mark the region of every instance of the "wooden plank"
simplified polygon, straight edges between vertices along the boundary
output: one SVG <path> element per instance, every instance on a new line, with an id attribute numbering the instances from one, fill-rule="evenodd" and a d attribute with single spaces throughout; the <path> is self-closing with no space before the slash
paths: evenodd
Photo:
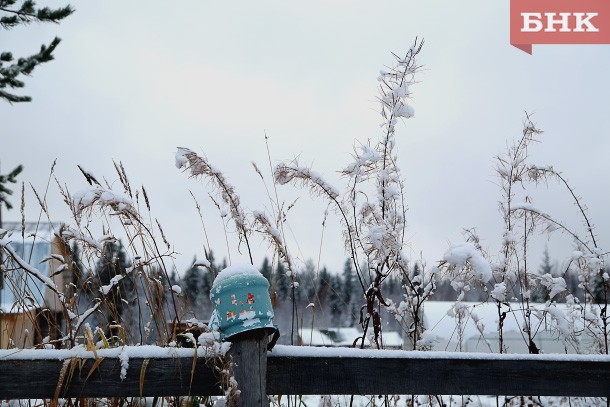
<path id="1" fill-rule="evenodd" d="M 463 353 L 445 357 L 426 358 L 394 357 L 377 358 L 295 355 L 269 353 L 267 357 L 267 394 L 412 394 L 586 396 L 610 396 L 610 361 L 593 359 L 573 361 L 542 359 L 512 360 L 507 358 L 465 359 Z M 125 380 L 120 379 L 120 361 L 115 357 L 107 357 L 86 380 L 95 362 L 91 359 L 78 360 L 70 377 L 70 368 L 66 369 L 66 376 L 59 397 L 136 397 L 140 395 L 140 376 L 144 359 L 131 357 Z M 143 396 L 220 395 L 217 378 L 210 367 L 206 365 L 203 358 L 198 359 L 191 385 L 192 357 L 151 358 L 144 374 Z M 13 360 L 0 358 L 0 400 L 13 399 L 52 398 L 56 390 L 63 364 L 61 360 Z M 251 378 L 261 383 L 254 372 L 263 366 L 245 363 Z M 242 376 L 240 389 L 249 388 Z"/>
<path id="2" fill-rule="evenodd" d="M 229 351 L 233 364 L 233 374 L 238 384 L 238 388 L 240 392 L 238 403 L 238 407 L 269 407 L 269 402 L 266 391 L 266 379 L 267 375 L 260 372 L 267 372 L 267 345 L 268 333 L 264 330 L 259 330 L 241 334 L 234 340 Z"/>
<path id="3" fill-rule="evenodd" d="M 121 364 L 118 358 L 105 358 L 87 380 L 94 363 L 93 359 L 74 360 L 74 369 L 70 378 L 71 366 L 67 368 L 63 383 L 59 393 L 59 397 L 140 397 L 140 376 L 145 358 L 130 358 L 125 380 L 120 379 Z M 191 384 L 191 371 L 193 364 L 193 357 L 188 358 L 176 358 L 150 359 L 145 370 L 142 390 L 144 396 L 207 395 L 221 395 L 217 378 L 210 367 L 206 366 L 204 358 L 198 358 Z M 0 360 L 0 400 L 13 399 L 53 398 L 58 384 L 64 362 L 57 360 Z"/>
<path id="4" fill-rule="evenodd" d="M 320 394 L 340 394 L 379 395 L 383 394 L 464 395 L 528 395 L 551 396 L 610 396 L 610 362 L 579 362 L 539 360 L 505 360 L 475 359 L 453 358 L 423 359 L 396 358 L 302 357 L 276 356 L 271 353 L 268 357 L 268 394 L 295 394 L 299 395 Z"/>

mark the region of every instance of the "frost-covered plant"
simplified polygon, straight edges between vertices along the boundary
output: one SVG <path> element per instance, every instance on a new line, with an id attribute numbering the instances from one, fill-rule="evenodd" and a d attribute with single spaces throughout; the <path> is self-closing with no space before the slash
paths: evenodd
<path id="1" fill-rule="evenodd" d="M 240 199 L 234 188 L 228 181 L 222 172 L 214 167 L 205 156 L 201 156 L 186 148 L 178 148 L 175 156 L 177 167 L 183 170 L 193 177 L 201 177 L 207 179 L 211 182 L 213 191 L 210 198 L 219 210 L 222 218 L 229 217 L 233 222 L 241 243 L 245 243 L 251 264 L 254 264 L 250 247 L 250 240 L 252 232 L 257 232 L 270 243 L 277 255 L 278 261 L 283 263 L 286 269 L 286 275 L 290 280 L 290 287 L 292 295 L 292 316 L 291 343 L 294 343 L 294 336 L 299 321 L 295 293 L 298 283 L 295 279 L 297 272 L 297 264 L 291 255 L 283 235 L 282 226 L 285 220 L 285 215 L 280 203 L 270 197 L 273 208 L 277 209 L 277 217 L 272 221 L 264 211 L 246 212 L 242 207 Z M 264 183 L 264 178 L 259 168 L 254 164 L 255 171 L 260 175 Z M 210 253 L 211 248 L 207 248 L 205 254 Z M 222 222 L 225 229 L 226 236 L 226 223 Z"/>
<path id="2" fill-rule="evenodd" d="M 347 182 L 347 187 L 343 193 L 325 181 L 321 175 L 295 161 L 278 164 L 274 170 L 275 180 L 280 184 L 292 184 L 309 188 L 314 195 L 320 195 L 329 201 L 341 220 L 346 251 L 352 260 L 365 301 L 361 309 L 360 322 L 364 332 L 359 345 L 363 345 L 372 325 L 371 343 L 378 347 L 382 345 L 380 308 L 387 307 L 402 319 L 409 313 L 414 325 L 407 329 L 413 337 L 413 343 L 417 342 L 421 327 L 419 323 L 419 309 L 422 303 L 431 293 L 434 287 L 433 274 L 415 276 L 410 269 L 405 252 L 406 206 L 404 200 L 404 183 L 397 162 L 395 147 L 396 126 L 399 120 L 413 117 L 414 111 L 411 105 L 412 87 L 415 83 L 415 75 L 419 68 L 415 59 L 422 49 L 423 41 L 416 41 L 404 56 L 395 55 L 394 64 L 381 71 L 378 78 L 383 134 L 380 140 L 371 145 L 369 141 L 356 147 L 352 162 L 341 171 Z M 396 306 L 385 300 L 382 291 L 383 282 L 393 273 L 401 275 L 407 292 L 406 300 Z"/>
<path id="3" fill-rule="evenodd" d="M 193 177 L 207 177 L 215 186 L 221 200 L 229 212 L 238 232 L 240 243 L 243 241 L 246 245 L 251 264 L 254 264 L 253 261 L 248 238 L 251 232 L 250 226 L 240 203 L 240 199 L 232 185 L 230 184 L 221 171 L 212 166 L 205 156 L 200 156 L 194 152 L 186 148 L 178 148 L 176 155 L 176 167 L 180 169 L 185 169 Z M 224 218 L 226 213 L 224 208 L 220 208 Z"/>
<path id="4" fill-rule="evenodd" d="M 373 145 L 369 143 L 359 145 L 356 149 L 353 162 L 341 171 L 347 182 L 346 190 L 342 192 L 326 182 L 322 176 L 310 168 L 301 165 L 296 160 L 279 164 L 273 170 L 274 184 L 293 184 L 309 188 L 313 194 L 321 196 L 329 201 L 331 207 L 341 219 L 346 250 L 352 262 L 365 302 L 361 309 L 360 321 L 364 332 L 360 342 L 361 347 L 372 326 L 371 341 L 378 347 L 382 347 L 380 307 L 386 307 L 405 323 L 416 344 L 421 331 L 420 310 L 423 303 L 434 290 L 435 272 L 422 270 L 416 274 L 411 270 L 405 252 L 406 206 L 404 200 L 404 182 L 401 176 L 395 151 L 395 134 L 398 120 L 412 118 L 414 111 L 411 105 L 411 86 L 415 84 L 415 75 L 419 68 L 415 60 L 424 42 L 416 40 L 404 56 L 395 55 L 394 64 L 381 71 L 378 78 L 383 134 L 379 141 Z M 294 299 L 298 282 L 294 280 L 297 270 L 297 266 L 288 249 L 283 233 L 285 213 L 277 199 L 272 201 L 273 218 L 260 211 L 248 214 L 241 208 L 239 198 L 222 173 L 210 164 L 205 156 L 201 156 L 186 148 L 179 148 L 176 154 L 176 166 L 195 177 L 204 177 L 210 181 L 215 191 L 212 197 L 222 211 L 225 206 L 241 239 L 250 250 L 249 237 L 253 231 L 258 232 L 271 243 L 280 260 L 286 267 Z M 398 305 L 386 300 L 382 293 L 383 282 L 392 274 L 399 275 L 407 292 L 405 300 Z M 256 172 L 263 178 L 260 169 L 255 165 Z M 293 312 L 293 324 L 299 317 Z"/>
<path id="5" fill-rule="evenodd" d="M 51 335 L 35 346 L 73 347 L 84 343 L 86 323 L 94 327 L 90 331 L 104 347 L 125 344 L 148 343 L 167 344 L 176 336 L 171 321 L 178 323 L 182 317 L 184 306 L 176 291 L 171 289 L 168 267 L 173 253 L 158 220 L 151 220 L 149 199 L 144 188 L 137 190 L 132 189 L 123 166 L 120 162 L 115 166 L 120 183 L 118 188 L 101 184 L 93 174 L 79 167 L 89 185 L 82 190 L 72 193 L 56 179 L 59 191 L 72 215 L 72 219 L 61 224 L 49 222 L 51 235 L 41 235 L 34 232 L 26 237 L 25 202 L 22 193 L 22 219 L 20 231 L 0 231 L 0 248 L 5 282 L 22 309 L 42 307 L 43 315 L 58 307 L 62 317 L 45 318 Z M 38 271 L 35 264 L 31 264 L 29 253 L 17 253 L 13 246 L 24 247 L 24 242 L 35 242 L 44 238 L 58 247 L 52 255 L 42 261 L 49 264 L 50 272 L 47 277 Z M 26 283 L 28 279 L 36 279 L 42 282 L 46 290 L 55 294 L 53 299 L 41 294 L 44 303 L 35 305 Z M 34 190 L 42 215 L 50 221 L 51 217 L 46 205 L 47 193 L 41 194 Z M 37 331 L 38 318 L 31 317 Z M 69 275 L 68 279 L 58 280 L 64 274 Z M 39 226 L 33 225 L 29 229 L 37 230 Z M 49 180 L 54 177 L 54 165 Z M 148 211 L 148 220 L 142 215 Z M 130 242 L 125 246 L 121 245 L 122 241 Z"/>
<path id="6" fill-rule="evenodd" d="M 119 183 L 108 182 L 79 167 L 89 185 L 75 193 L 55 178 L 60 194 L 71 213 L 71 219 L 65 219 L 63 223 L 54 223 L 46 205 L 49 184 L 42 194 L 33 188 L 40 211 L 39 217 L 49 222 L 27 223 L 25 195 L 22 187 L 21 223 L 0 231 L 0 271 L 4 278 L 4 289 L 10 291 L 11 309 L 20 313 L 33 327 L 34 332 L 2 331 L 3 345 L 7 334 L 9 347 L 16 348 L 30 347 L 49 348 L 85 349 L 94 353 L 101 349 L 129 345 L 155 344 L 170 347 L 188 346 L 204 351 L 206 362 L 218 371 L 227 405 L 234 405 L 236 384 L 232 376 L 229 361 L 225 356 L 229 343 L 221 343 L 217 332 L 211 332 L 206 325 L 195 319 L 186 320 L 187 305 L 178 282 L 170 275 L 174 252 L 164 233 L 160 222 L 151 215 L 149 198 L 144 188 L 132 188 L 123 165 L 119 162 L 115 167 Z M 48 264 L 49 274 L 43 273 L 27 247 L 37 242 L 52 243 L 52 254 L 42 260 L 40 264 Z M 125 375 L 129 361 L 126 353 L 121 352 L 121 378 Z M 191 397 L 167 401 L 179 406 L 181 402 L 209 402 Z M 134 405 L 139 401 L 108 399 L 108 403 Z M 54 164 L 48 181 L 54 180 Z M 2 329 L 8 327 L 3 320 Z"/>
<path id="7" fill-rule="evenodd" d="M 599 246 L 585 207 L 563 175 L 550 166 L 533 165 L 529 162 L 528 149 L 542 132 L 533 123 L 530 116 L 526 115 L 522 135 L 505 153 L 497 157 L 496 172 L 502 197 L 499 207 L 504 226 L 501 250 L 493 257 L 479 245 L 479 238 L 474 229 L 466 231 L 466 243 L 451 246 L 440 263 L 441 276 L 448 280 L 458 294 L 458 304 L 470 289 L 480 289 L 486 298 L 494 302 L 497 308 L 498 349 L 501 353 L 506 350 L 503 342 L 504 320 L 514 312 L 522 315 L 520 329 L 530 353 L 539 353 L 536 336 L 542 326 L 548 324 L 566 344 L 570 344 L 578 351 L 584 351 L 580 344 L 585 336 L 594 340 L 600 353 L 608 353 L 608 321 L 606 314 L 608 291 L 608 276 L 604 268 L 604 254 Z M 536 232 L 549 233 L 563 233 L 573 240 L 576 250 L 569 260 L 563 276 L 536 273 L 528 262 L 529 248 Z M 577 207 L 584 224 L 584 235 L 570 228 L 544 211 L 534 206 L 532 195 L 539 183 L 555 180 L 564 187 Z M 575 292 L 570 294 L 564 277 L 569 272 L 578 273 L 580 286 L 585 292 L 582 304 Z M 546 303 L 541 312 L 539 307 L 533 307 L 533 292 L 544 292 Z M 566 302 L 567 312 L 563 311 L 554 304 L 560 297 Z"/>

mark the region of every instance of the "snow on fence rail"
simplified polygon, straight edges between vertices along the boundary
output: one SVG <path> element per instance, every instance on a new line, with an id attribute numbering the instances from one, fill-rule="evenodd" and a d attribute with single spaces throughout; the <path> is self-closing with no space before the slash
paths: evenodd
<path id="1" fill-rule="evenodd" d="M 278 346 L 266 356 L 266 371 L 257 371 L 256 366 L 262 365 L 242 362 L 248 376 L 266 383 L 266 394 L 424 394 L 584 396 L 610 396 L 610 355 L 523 355 L 475 354 L 440 352 L 384 351 Z M 97 360 L 93 352 L 80 351 L 73 355 L 70 351 L 0 350 L 0 399 L 91 397 L 122 397 L 200 395 L 220 395 L 219 378 L 201 354 L 194 360 L 194 349 L 170 350 L 150 347 L 146 350 L 126 347 L 122 351 L 98 352 Z M 248 397 L 248 386 L 239 386 L 243 397 Z M 126 368 L 125 374 L 121 374 L 121 368 Z M 233 358 L 240 356 L 235 352 Z"/>

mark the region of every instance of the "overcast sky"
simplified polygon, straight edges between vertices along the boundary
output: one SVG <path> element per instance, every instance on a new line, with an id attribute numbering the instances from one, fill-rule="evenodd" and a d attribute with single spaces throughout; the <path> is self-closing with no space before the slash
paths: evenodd
<path id="1" fill-rule="evenodd" d="M 530 149 L 533 162 L 553 165 L 565 174 L 587 204 L 604 248 L 610 238 L 609 189 L 610 115 L 610 45 L 535 46 L 531 56 L 509 45 L 509 1 L 311 1 L 304 3 L 280 1 L 235 2 L 189 1 L 174 2 L 146 1 L 72 1 L 77 12 L 59 25 L 32 25 L 1 33 L 0 48 L 25 57 L 57 35 L 63 39 L 52 62 L 37 68 L 23 92 L 33 97 L 32 104 L 0 104 L 0 161 L 3 174 L 20 163 L 26 167 L 20 179 L 44 191 L 52 161 L 58 159 L 56 174 L 74 192 L 88 185 L 76 167 L 77 163 L 118 186 L 111 160 L 122 161 L 134 186 L 145 185 L 154 213 L 177 252 L 176 265 L 182 271 L 197 253 L 201 257 L 202 229 L 189 189 L 199 198 L 217 257 L 226 256 L 226 245 L 218 213 L 207 198 L 207 183 L 186 178 L 174 165 L 174 153 L 179 145 L 207 155 L 210 161 L 227 174 L 249 211 L 268 208 L 266 189 L 252 169 L 251 160 L 268 169 L 265 136 L 267 132 L 272 162 L 298 157 L 340 188 L 343 184 L 336 172 L 349 162 L 354 142 L 377 141 L 381 135 L 376 76 L 382 67 L 392 62 L 391 52 L 404 53 L 417 37 L 426 39 L 419 61 L 424 66 L 414 90 L 415 117 L 397 127 L 398 158 L 407 186 L 409 250 L 414 258 L 421 252 L 429 264 L 440 259 L 450 243 L 462 242 L 461 228 L 477 227 L 486 247 L 496 252 L 501 234 L 501 218 L 496 208 L 500 196 L 493 171 L 493 158 L 520 134 L 525 110 L 533 114 L 534 121 L 544 130 L 543 142 Z M 298 244 L 290 243 L 294 256 L 302 260 L 318 257 L 325 204 L 292 187 L 279 188 L 280 200 L 290 203 L 301 195 L 288 220 Z M 578 214 L 568 198 L 554 184 L 541 189 L 535 205 L 579 228 Z M 322 263 L 337 271 L 345 260 L 337 218 L 332 218 L 324 232 Z M 47 200 L 56 221 L 66 221 L 67 212 L 53 184 Z M 550 243 L 551 256 L 560 259 L 570 254 L 569 243 Z M 270 252 L 265 242 L 255 242 L 256 265 Z M 39 218 L 34 197 L 28 192 L 28 220 Z M 229 236 L 233 262 L 247 260 L 236 255 L 236 236 Z M 19 211 L 4 212 L 5 220 L 19 220 Z"/>

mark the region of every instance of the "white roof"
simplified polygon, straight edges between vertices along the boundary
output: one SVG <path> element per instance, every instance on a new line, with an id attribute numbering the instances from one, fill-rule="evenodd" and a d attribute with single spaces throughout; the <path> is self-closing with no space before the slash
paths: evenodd
<path id="1" fill-rule="evenodd" d="M 455 316 L 454 302 L 429 301 L 424 304 L 423 311 L 424 328 L 435 335 L 437 339 L 432 350 L 439 351 L 459 351 L 498 352 L 498 326 L 499 318 L 496 303 L 485 303 L 463 302 L 462 320 Z M 534 341 L 539 349 L 548 352 L 558 352 L 565 353 L 565 348 L 572 346 L 561 339 L 556 327 L 556 323 L 545 309 L 545 303 L 529 304 L 532 310 L 531 319 L 537 331 L 534 337 Z M 506 306 L 502 306 L 502 312 L 507 312 L 503 324 L 503 339 L 509 353 L 528 353 L 526 340 L 527 336 L 524 330 L 525 324 L 525 315 L 519 303 L 511 303 L 510 309 Z M 567 311 L 567 304 L 554 304 L 557 309 L 563 312 Z"/>
<path id="2" fill-rule="evenodd" d="M 324 334 L 317 329 L 304 328 L 299 331 L 299 342 L 306 346 L 335 346 L 332 340 L 329 336 Z"/>
<path id="3" fill-rule="evenodd" d="M 48 222 L 25 222 L 24 226 L 25 226 L 23 235 L 26 243 L 31 243 L 34 239 L 35 235 L 37 242 L 51 242 L 55 234 L 58 233 L 62 224 L 55 222 L 50 223 Z M 10 240 L 17 242 L 23 242 L 22 233 L 22 224 L 19 222 L 3 222 L 2 226 L 2 230 L 13 232 Z"/>
<path id="4" fill-rule="evenodd" d="M 327 329 L 319 329 L 303 328 L 299 330 L 299 337 L 302 344 L 308 346 L 316 346 L 351 347 L 356 339 L 362 336 L 362 332 L 357 327 L 350 327 L 336 328 L 332 327 Z M 384 347 L 401 348 L 403 343 L 402 337 L 399 332 L 391 331 L 383 331 L 382 338 Z M 368 338 L 365 338 L 365 347 L 370 345 Z"/>

